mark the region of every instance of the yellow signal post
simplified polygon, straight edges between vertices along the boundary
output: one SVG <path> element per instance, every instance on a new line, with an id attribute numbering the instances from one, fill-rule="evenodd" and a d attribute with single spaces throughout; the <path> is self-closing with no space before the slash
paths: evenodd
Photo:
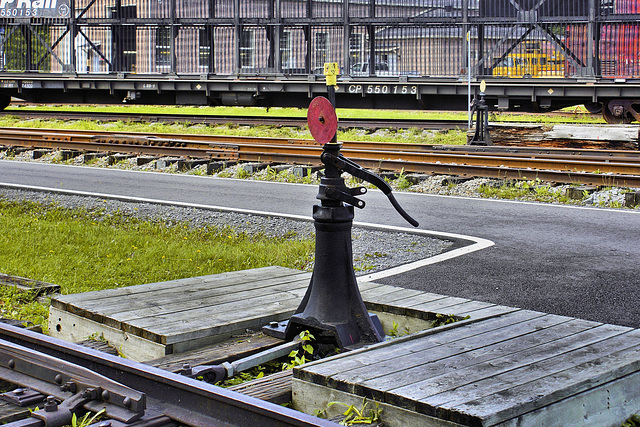
<path id="1" fill-rule="evenodd" d="M 337 77 L 339 73 L 339 68 L 338 63 L 324 63 L 324 74 L 326 77 L 326 86 L 337 86 Z"/>

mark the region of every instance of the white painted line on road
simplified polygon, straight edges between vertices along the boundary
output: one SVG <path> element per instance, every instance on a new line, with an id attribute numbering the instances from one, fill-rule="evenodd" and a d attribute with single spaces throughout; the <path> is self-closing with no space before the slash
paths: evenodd
<path id="1" fill-rule="evenodd" d="M 439 238 L 469 241 L 473 244 L 437 255 L 374 273 L 358 277 L 358 282 L 367 282 L 377 280 L 417 269 L 422 267 L 451 259 L 487 248 L 492 246 L 496 243 L 486 239 L 465 235 L 450 233 L 416 229 L 406 227 L 388 226 L 354 221 L 353 225 L 357 227 L 364 227 L 381 231 L 414 234 Z M 44 192 L 50 192 L 68 195 L 73 195 L 116 200 L 135 203 L 144 203 L 221 211 L 263 216 L 278 217 L 301 221 L 312 222 L 313 218 L 306 216 L 225 207 L 182 202 L 166 201 L 162 200 L 128 196 L 61 189 L 13 184 L 0 183 L 0 187 L 21 190 Z"/>
<path id="2" fill-rule="evenodd" d="M 473 242 L 472 244 L 437 255 L 381 271 L 358 277 L 358 282 L 369 282 L 400 274 L 426 266 L 441 262 L 488 248 L 495 245 L 493 241 L 486 239 L 465 235 L 425 230 L 418 230 L 409 228 L 389 226 L 381 226 L 373 224 L 354 222 L 354 226 L 362 226 L 387 231 L 392 231 L 444 238 L 469 241 Z"/>

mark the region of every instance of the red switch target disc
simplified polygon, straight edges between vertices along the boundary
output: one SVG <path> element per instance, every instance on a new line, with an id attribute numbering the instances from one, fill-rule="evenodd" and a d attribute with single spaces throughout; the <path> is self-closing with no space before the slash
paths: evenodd
<path id="1" fill-rule="evenodd" d="M 336 136 L 338 119 L 335 110 L 328 99 L 324 97 L 316 97 L 311 102 L 308 109 L 307 118 L 309 129 L 311 134 L 317 143 L 323 145 L 330 142 Z"/>

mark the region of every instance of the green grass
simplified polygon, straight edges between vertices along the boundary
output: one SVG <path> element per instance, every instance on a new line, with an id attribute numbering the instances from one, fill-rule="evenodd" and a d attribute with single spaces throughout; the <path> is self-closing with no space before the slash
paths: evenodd
<path id="1" fill-rule="evenodd" d="M 2 116 L 0 120 L 0 127 L 41 128 L 45 129 L 94 130 L 117 132 L 131 132 L 173 134 L 219 135 L 287 138 L 300 139 L 313 139 L 307 128 L 264 126 L 239 126 L 231 124 L 223 125 L 194 125 L 190 123 L 148 123 L 117 121 L 105 123 L 85 120 L 64 121 L 58 120 L 25 120 L 12 116 Z M 466 144 L 466 131 L 461 130 L 441 131 L 424 131 L 420 129 L 381 130 L 374 133 L 356 129 L 337 132 L 339 141 L 366 141 L 407 142 L 429 144 Z"/>
<path id="2" fill-rule="evenodd" d="M 568 197 L 559 189 L 555 188 L 548 184 L 544 184 L 537 179 L 532 181 L 509 181 L 498 187 L 482 185 L 479 189 L 480 194 L 484 197 L 491 198 L 515 200 L 532 201 L 551 203 L 575 204 L 577 201 L 573 200 Z"/>
<path id="3" fill-rule="evenodd" d="M 14 116 L 5 116 L 0 119 L 0 127 L 16 127 L 119 131 L 128 132 L 179 134 L 230 135 L 312 139 L 307 127 L 302 128 L 271 126 L 240 126 L 231 124 L 212 126 L 188 123 L 148 123 L 117 121 L 104 123 L 85 120 L 64 121 L 56 120 L 23 120 Z M 183 115 L 261 116 L 280 117 L 306 117 L 306 109 L 287 108 L 233 107 L 196 107 L 174 106 L 121 105 L 105 106 L 81 105 L 48 105 L 46 106 L 27 106 L 31 109 L 54 111 L 79 111 L 158 114 L 167 113 Z M 358 129 L 340 130 L 337 137 L 341 141 L 372 141 L 456 145 L 466 144 L 466 130 L 430 131 L 412 128 L 413 129 L 383 129 L 372 131 Z M 467 120 L 467 112 L 432 111 L 416 110 L 346 109 L 337 108 L 337 115 L 341 118 L 419 119 L 426 120 Z M 565 116 L 560 116 L 502 113 L 490 113 L 490 120 L 496 122 L 535 122 L 552 124 L 561 122 L 590 123 L 605 123 L 599 116 L 586 114 L 584 108 L 574 107 L 564 110 Z M 18 111 L 24 107 L 7 107 L 7 111 Z"/>
<path id="4" fill-rule="evenodd" d="M 38 106 L 28 105 L 26 106 L 9 106 L 6 111 L 19 111 L 23 109 L 46 111 L 59 111 L 119 113 L 139 113 L 189 115 L 249 116 L 292 117 L 306 117 L 307 108 L 254 107 L 196 106 L 175 106 L 137 105 L 44 105 Z M 336 108 L 336 114 L 341 118 L 402 119 L 433 120 L 467 120 L 467 111 L 392 110 L 384 109 L 356 109 Z M 570 115 L 563 117 L 553 117 L 543 114 L 491 113 L 491 121 L 538 121 L 538 117 L 545 122 L 556 121 L 578 120 L 582 122 L 605 123 L 599 115 L 588 114 L 582 106 L 564 108 L 562 112 Z"/>
<path id="5" fill-rule="evenodd" d="M 144 221 L 118 213 L 110 214 L 101 211 L 69 210 L 54 206 L 45 206 L 28 202 L 16 202 L 0 199 L 0 272 L 61 285 L 63 295 L 67 294 L 120 287 L 274 265 L 300 269 L 305 267 L 313 250 L 313 240 L 293 238 L 274 238 L 237 233 L 231 228 L 195 228 L 185 224 L 172 224 L 160 221 Z M 15 318 L 45 325 L 47 307 L 34 301 L 34 297 L 18 293 L 10 288 L 0 287 L 0 310 L 2 317 Z"/>

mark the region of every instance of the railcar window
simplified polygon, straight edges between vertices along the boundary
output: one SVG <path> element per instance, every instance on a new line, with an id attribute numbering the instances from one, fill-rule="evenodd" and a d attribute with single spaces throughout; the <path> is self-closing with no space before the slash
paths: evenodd
<path id="1" fill-rule="evenodd" d="M 294 58 L 292 54 L 292 42 L 291 31 L 284 30 L 281 35 L 280 42 L 280 49 L 282 68 L 291 68 L 295 67 L 295 62 Z"/>
<path id="2" fill-rule="evenodd" d="M 365 48 L 364 44 L 365 44 L 364 34 L 360 33 L 352 33 L 349 38 L 350 54 L 351 64 L 353 64 L 352 69 L 353 72 L 361 72 L 363 57 L 363 53 Z"/>
<path id="3" fill-rule="evenodd" d="M 208 34 L 208 31 L 204 28 L 200 28 L 198 33 L 199 41 L 198 64 L 201 70 L 201 71 L 210 72 L 209 68 L 211 53 L 211 38 Z"/>
<path id="4" fill-rule="evenodd" d="M 255 68 L 255 50 L 256 46 L 255 37 L 255 31 L 252 29 L 243 29 L 242 32 L 240 50 L 241 68 Z"/>
<path id="5" fill-rule="evenodd" d="M 171 64 L 171 46 L 170 48 L 171 31 L 169 27 L 159 27 L 156 31 L 156 65 L 158 68 L 169 67 Z"/>
<path id="6" fill-rule="evenodd" d="M 327 60 L 328 40 L 328 34 L 325 32 L 319 32 L 315 34 L 315 63 L 317 67 L 319 67 L 324 64 Z"/>

